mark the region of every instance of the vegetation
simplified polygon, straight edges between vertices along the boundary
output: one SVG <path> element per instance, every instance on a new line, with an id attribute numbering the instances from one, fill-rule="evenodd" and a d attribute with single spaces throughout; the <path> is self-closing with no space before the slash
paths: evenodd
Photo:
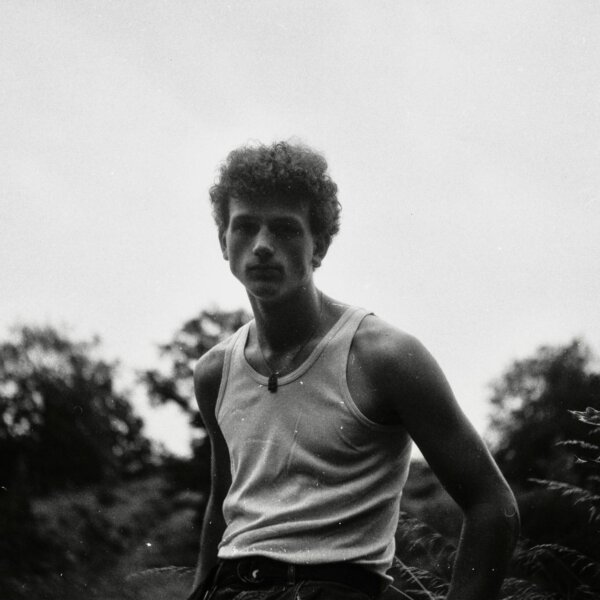
<path id="1" fill-rule="evenodd" d="M 43 527 L 43 519 L 34 511 L 33 500 L 62 490 L 75 489 L 83 486 L 113 484 L 126 477 L 141 473 L 152 464 L 151 444 L 142 434 L 142 422 L 133 412 L 128 397 L 114 388 L 116 365 L 96 357 L 98 341 L 73 341 L 65 333 L 50 327 L 21 327 L 14 330 L 10 339 L 0 344 L 0 511 L 0 584 L 8 577 L 28 577 L 55 569 L 61 569 L 70 561 L 68 549 L 60 545 L 60 537 Z M 72 531 L 70 519 L 65 519 L 62 526 Z M 95 523 L 99 532 L 103 529 L 103 523 Z"/>
<path id="2" fill-rule="evenodd" d="M 569 411 L 585 411 L 587 407 L 600 409 L 600 373 L 592 371 L 592 354 L 589 348 L 578 339 L 564 346 L 554 347 L 542 346 L 532 357 L 514 362 L 499 380 L 494 383 L 491 401 L 493 412 L 490 428 L 495 458 L 506 476 L 514 484 L 527 485 L 531 478 L 546 478 L 559 476 L 575 483 L 586 476 L 586 469 L 573 469 L 574 458 L 569 446 L 565 441 L 582 439 L 587 433 L 584 423 L 571 418 Z"/>
<path id="3" fill-rule="evenodd" d="M 205 310 L 195 317 L 186 321 L 174 334 L 172 340 L 158 347 L 163 364 L 161 369 L 149 369 L 140 374 L 140 381 L 146 388 L 150 401 L 155 405 L 174 403 L 188 415 L 190 426 L 198 430 L 199 434 L 192 442 L 192 460 L 186 461 L 169 458 L 168 472 L 176 479 L 182 488 L 205 492 L 209 485 L 210 468 L 210 449 L 206 436 L 202 434 L 203 428 L 199 412 L 196 407 L 193 386 L 193 371 L 195 364 L 200 357 L 218 343 L 228 337 L 251 318 L 242 310 L 233 311 Z"/>
<path id="4" fill-rule="evenodd" d="M 190 564 L 198 550 L 199 531 L 193 526 L 194 515 L 202 499 L 196 494 L 178 492 L 170 487 L 162 472 L 150 476 L 120 483 L 110 487 L 88 486 L 76 491 L 59 493 L 36 499 L 32 502 L 32 513 L 36 523 L 38 539 L 43 541 L 49 551 L 38 555 L 35 568 L 5 570 L 0 577 L 0 597 L 9 600 L 79 600 L 89 598 L 96 600 L 185 598 L 190 589 L 193 573 L 191 568 L 164 568 L 165 565 Z M 27 562 L 34 547 L 30 545 L 18 546 L 14 542 L 7 548 L 2 547 L 2 555 L 7 551 Z"/>
<path id="5" fill-rule="evenodd" d="M 42 494 L 66 487 L 100 482 L 108 478 L 140 471 L 151 459 L 151 445 L 142 433 L 143 422 L 133 412 L 128 398 L 124 393 L 116 391 L 114 384 L 116 365 L 95 357 L 99 341 L 73 341 L 64 333 L 50 327 L 21 327 L 14 330 L 12 339 L 0 344 L 0 454 L 3 458 L 0 468 L 0 480 L 6 489 L 31 494 Z"/>
<path id="6" fill-rule="evenodd" d="M 243 312 L 204 311 L 178 328 L 171 341 L 160 347 L 162 368 L 143 371 L 139 377 L 153 403 L 176 402 L 199 431 L 191 460 L 162 456 L 159 464 L 125 393 L 115 391 L 116 365 L 97 358 L 98 341 L 75 341 L 53 328 L 20 327 L 0 347 L 0 538 L 0 597 L 14 600 L 29 598 L 74 600 L 84 597 L 95 600 L 185 598 L 191 585 L 208 482 L 208 447 L 201 434 L 201 423 L 193 404 L 192 369 L 197 358 L 249 319 Z M 527 359 L 515 361 L 493 385 L 490 442 L 496 458 L 517 494 L 524 530 L 500 596 L 504 600 L 589 600 L 600 596 L 600 374 L 594 370 L 593 355 L 583 342 L 576 340 L 562 347 L 543 347 Z M 460 512 L 423 461 L 415 461 L 405 490 L 397 535 L 397 555 L 392 571 L 395 581 L 386 598 L 414 600 L 443 598 L 448 586 L 460 524 Z"/>
<path id="7" fill-rule="evenodd" d="M 197 317 L 187 320 L 175 333 L 171 341 L 158 347 L 165 366 L 164 370 L 156 369 L 146 370 L 141 375 L 141 381 L 146 385 L 150 400 L 158 405 L 170 402 L 174 402 L 191 417 L 191 425 L 197 427 L 202 426 L 195 408 L 192 377 L 194 365 L 200 357 L 218 343 L 228 337 L 251 318 L 244 310 L 230 311 L 202 311 Z"/>

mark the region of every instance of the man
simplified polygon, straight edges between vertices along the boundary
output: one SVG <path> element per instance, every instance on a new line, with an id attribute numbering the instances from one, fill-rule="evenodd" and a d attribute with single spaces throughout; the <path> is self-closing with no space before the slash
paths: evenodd
<path id="1" fill-rule="evenodd" d="M 212 486 L 202 531 L 194 598 L 230 599 L 361 598 L 379 596 L 391 580 L 386 573 L 392 563 L 401 492 L 408 473 L 411 439 L 415 442 L 438 477 L 465 514 L 448 600 L 484 600 L 496 597 L 518 534 L 518 516 L 515 499 L 484 445 L 459 408 L 441 370 L 426 349 L 414 338 L 365 311 L 334 300 L 316 289 L 312 273 L 320 265 L 339 226 L 337 190 L 322 156 L 303 146 L 279 142 L 271 146 L 250 146 L 233 151 L 221 168 L 220 177 L 210 193 L 222 251 L 234 276 L 245 286 L 255 319 L 201 358 L 194 373 L 198 405 L 212 446 Z"/>

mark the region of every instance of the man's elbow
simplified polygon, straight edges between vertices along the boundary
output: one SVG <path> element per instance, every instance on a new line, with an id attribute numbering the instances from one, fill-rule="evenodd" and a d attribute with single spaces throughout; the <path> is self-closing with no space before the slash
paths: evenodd
<path id="1" fill-rule="evenodd" d="M 464 511 L 466 521 L 469 522 L 477 523 L 488 531 L 504 537 L 511 545 L 515 545 L 520 533 L 520 516 L 517 502 L 511 490 L 507 486 L 506 488 L 496 492 L 491 496 L 486 498 L 482 498 L 469 504 Z"/>
<path id="2" fill-rule="evenodd" d="M 520 515 L 518 505 L 513 493 L 509 490 L 505 498 L 501 504 L 503 521 L 506 522 L 511 534 L 512 539 L 515 544 L 520 534 L 521 524 Z"/>
<path id="3" fill-rule="evenodd" d="M 497 515 L 496 518 L 499 523 L 499 527 L 503 529 L 513 546 L 517 543 L 517 540 L 521 531 L 521 516 L 519 513 L 519 507 L 513 493 L 509 490 L 498 503 Z"/>

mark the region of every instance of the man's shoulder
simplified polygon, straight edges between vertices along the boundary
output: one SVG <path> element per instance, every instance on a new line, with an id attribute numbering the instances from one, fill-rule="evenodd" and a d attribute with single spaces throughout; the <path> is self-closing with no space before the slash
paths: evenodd
<path id="1" fill-rule="evenodd" d="M 220 375 L 224 363 L 227 345 L 227 340 L 224 340 L 213 347 L 201 356 L 196 363 L 194 370 L 194 380 L 198 382 L 202 382 Z"/>
<path id="2" fill-rule="evenodd" d="M 421 342 L 412 334 L 390 324 L 374 314 L 368 314 L 362 321 L 355 335 L 354 345 L 359 352 L 367 354 L 381 360 L 412 354 L 423 346 Z"/>
<path id="3" fill-rule="evenodd" d="M 200 357 L 196 363 L 194 370 L 194 383 L 197 394 L 200 390 L 204 394 L 218 391 L 220 384 L 228 346 L 232 343 L 233 337 L 237 334 L 232 335 L 218 343 Z"/>
<path id="4" fill-rule="evenodd" d="M 353 342 L 352 350 L 356 358 L 369 374 L 376 376 L 379 380 L 383 375 L 387 379 L 392 373 L 402 378 L 408 377 L 410 379 L 418 377 L 428 370 L 428 366 L 433 359 L 425 347 L 416 336 L 388 323 L 376 315 L 370 314 L 364 318 L 355 335 Z"/>

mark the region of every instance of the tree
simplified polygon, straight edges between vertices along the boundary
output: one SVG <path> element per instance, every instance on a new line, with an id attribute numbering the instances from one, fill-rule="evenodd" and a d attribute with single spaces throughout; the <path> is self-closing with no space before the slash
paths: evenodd
<path id="1" fill-rule="evenodd" d="M 583 439 L 588 433 L 583 423 L 572 418 L 569 411 L 585 411 L 587 407 L 600 408 L 600 373 L 593 371 L 593 358 L 590 349 L 581 341 L 576 339 L 567 345 L 555 347 L 541 346 L 533 357 L 513 362 L 500 379 L 493 384 L 491 432 L 494 439 L 494 455 L 505 475 L 513 482 L 525 483 L 530 478 L 554 478 L 559 474 L 567 480 L 575 482 L 578 471 L 571 469 L 574 459 L 567 446 L 560 444 L 573 439 Z"/>
<path id="2" fill-rule="evenodd" d="M 142 434 L 143 423 L 133 412 L 127 396 L 114 390 L 114 381 L 117 365 L 95 357 L 99 341 L 73 341 L 63 332 L 51 327 L 36 327 L 22 326 L 13 330 L 12 339 L 0 344 L 0 477 L 3 485 L 8 488 L 24 484 L 30 492 L 47 492 L 65 486 L 99 482 L 109 476 L 114 476 L 140 469 L 151 457 L 151 444 Z"/>
<path id="3" fill-rule="evenodd" d="M 147 370 L 141 374 L 140 379 L 145 384 L 151 403 L 158 405 L 174 402 L 188 415 L 191 426 L 201 430 L 203 426 L 194 400 L 193 371 L 195 364 L 200 357 L 218 343 L 229 336 L 250 319 L 249 315 L 242 310 L 233 311 L 203 310 L 198 316 L 187 321 L 177 330 L 170 342 L 158 347 L 164 363 L 164 369 Z M 209 487 L 210 465 L 210 449 L 205 436 L 199 435 L 192 443 L 192 461 L 184 461 L 171 457 L 166 460 L 167 472 L 175 479 L 175 483 L 178 487 L 205 491 Z"/>
<path id="4" fill-rule="evenodd" d="M 200 357 L 218 343 L 228 337 L 251 318 L 244 310 L 228 311 L 213 310 L 209 311 L 203 310 L 198 316 L 187 321 L 176 331 L 172 341 L 159 346 L 161 356 L 166 365 L 166 370 L 147 370 L 141 374 L 141 380 L 146 385 L 151 402 L 157 405 L 174 402 L 190 417 L 191 424 L 197 427 L 202 426 L 195 408 L 193 385 L 193 371 L 195 364 Z"/>

